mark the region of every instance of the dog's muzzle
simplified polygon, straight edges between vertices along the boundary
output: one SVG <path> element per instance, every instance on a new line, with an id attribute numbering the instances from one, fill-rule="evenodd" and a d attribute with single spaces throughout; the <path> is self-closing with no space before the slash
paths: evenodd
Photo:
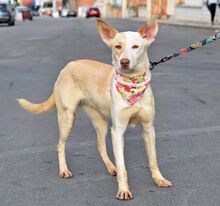
<path id="1" fill-rule="evenodd" d="M 121 69 L 126 70 L 130 69 L 129 68 L 130 62 L 130 60 L 126 58 L 124 58 L 120 60 L 121 68 Z"/>

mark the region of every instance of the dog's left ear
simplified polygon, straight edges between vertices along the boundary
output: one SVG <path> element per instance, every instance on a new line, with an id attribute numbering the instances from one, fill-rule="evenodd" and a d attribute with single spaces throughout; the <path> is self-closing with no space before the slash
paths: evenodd
<path id="1" fill-rule="evenodd" d="M 146 23 L 137 30 L 137 31 L 142 37 L 143 38 L 146 40 L 148 45 L 150 45 L 155 39 L 156 35 L 158 31 L 158 22 L 156 18 L 151 20 L 147 23 Z"/>
<path id="2" fill-rule="evenodd" d="M 106 23 L 101 19 L 97 19 L 97 25 L 98 31 L 103 41 L 109 46 L 111 46 L 112 41 L 115 37 L 117 33 L 118 35 L 118 31 Z"/>

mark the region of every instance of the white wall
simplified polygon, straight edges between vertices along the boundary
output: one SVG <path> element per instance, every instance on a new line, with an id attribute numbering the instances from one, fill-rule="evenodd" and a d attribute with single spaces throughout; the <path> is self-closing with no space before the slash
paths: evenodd
<path id="1" fill-rule="evenodd" d="M 185 4 L 183 4 L 187 6 L 198 7 L 202 7 L 203 3 L 203 0 L 185 0 Z"/>
<path id="2" fill-rule="evenodd" d="M 0 0 L 0 4 L 1 3 L 9 4 L 9 0 Z M 10 0 L 10 3 L 13 4 L 14 2 L 14 0 Z"/>

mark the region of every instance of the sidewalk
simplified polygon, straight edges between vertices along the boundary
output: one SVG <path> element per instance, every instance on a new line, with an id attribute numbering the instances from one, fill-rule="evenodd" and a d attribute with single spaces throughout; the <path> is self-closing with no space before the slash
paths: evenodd
<path id="1" fill-rule="evenodd" d="M 171 17 L 170 19 L 164 20 L 160 20 L 161 23 L 173 24 L 175 25 L 188 26 L 205 28 L 220 29 L 220 11 L 219 6 L 216 11 L 215 22 L 215 26 L 211 25 L 210 20 L 210 14 L 205 4 L 202 8 L 200 7 L 197 8 L 195 7 L 177 6 L 176 9 L 175 16 Z"/>
<path id="2" fill-rule="evenodd" d="M 203 7 L 193 7 L 181 6 L 177 6 L 175 11 L 175 15 L 168 19 L 160 19 L 159 21 L 160 23 L 173 25 L 186 26 L 201 28 L 214 29 L 218 32 L 219 29 L 220 31 L 220 8 L 218 7 L 216 11 L 215 21 L 215 25 L 211 25 L 210 21 L 210 14 L 205 4 Z M 138 20 L 142 20 L 146 21 L 146 18 L 138 18 Z"/>

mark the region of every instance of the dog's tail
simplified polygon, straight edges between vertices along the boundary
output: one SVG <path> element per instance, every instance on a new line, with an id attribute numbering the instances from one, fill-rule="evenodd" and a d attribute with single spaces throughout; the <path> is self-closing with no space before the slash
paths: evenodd
<path id="1" fill-rule="evenodd" d="M 55 104 L 54 98 L 52 93 L 52 95 L 47 100 L 39 104 L 35 104 L 28 101 L 24 99 L 17 99 L 17 101 L 23 109 L 24 109 L 32 113 L 37 114 L 42 114 L 48 112 L 54 108 Z"/>

